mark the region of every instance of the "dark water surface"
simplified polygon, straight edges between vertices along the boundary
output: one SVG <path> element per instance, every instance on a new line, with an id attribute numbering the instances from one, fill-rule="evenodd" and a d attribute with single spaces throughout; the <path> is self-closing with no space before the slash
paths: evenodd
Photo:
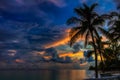
<path id="1" fill-rule="evenodd" d="M 83 70 L 37 70 L 35 71 L 0 71 L 0 80 L 82 80 L 87 77 L 91 75 L 91 72 L 90 72 Z"/>

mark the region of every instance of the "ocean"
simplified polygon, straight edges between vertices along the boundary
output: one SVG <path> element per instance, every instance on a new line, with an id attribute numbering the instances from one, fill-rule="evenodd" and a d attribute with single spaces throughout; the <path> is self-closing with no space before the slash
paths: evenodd
<path id="1" fill-rule="evenodd" d="M 63 70 L 6 70 L 0 71 L 0 80 L 82 80 L 86 78 L 90 77 L 94 75 L 94 72 L 93 71 L 83 70 L 77 70 L 79 69 L 75 70 L 67 70 L 61 69 Z"/>

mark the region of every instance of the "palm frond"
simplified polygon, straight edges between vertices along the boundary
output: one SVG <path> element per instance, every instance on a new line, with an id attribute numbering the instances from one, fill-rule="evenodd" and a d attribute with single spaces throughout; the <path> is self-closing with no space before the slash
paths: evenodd
<path id="1" fill-rule="evenodd" d="M 116 36 L 112 41 L 113 42 L 118 42 L 120 39 L 120 35 Z"/>
<path id="2" fill-rule="evenodd" d="M 114 17 L 109 14 L 104 14 L 100 16 L 104 19 L 106 19 L 110 20 Z"/>
<path id="3" fill-rule="evenodd" d="M 110 33 L 104 29 L 100 27 L 98 27 L 98 29 L 101 33 L 102 31 L 102 34 L 106 36 L 107 38 L 112 39 L 112 37 Z"/>
<path id="4" fill-rule="evenodd" d="M 71 46 L 79 39 L 81 34 L 80 35 L 80 31 L 79 31 L 75 34 L 73 34 L 75 35 L 71 37 L 70 42 L 70 46 Z"/>
<path id="5" fill-rule="evenodd" d="M 89 10 L 89 5 L 88 7 L 85 3 L 83 4 L 84 8 L 85 9 Z"/>
<path id="6" fill-rule="evenodd" d="M 99 25 L 104 26 L 102 25 L 106 22 L 105 21 L 103 18 L 99 17 L 95 19 L 94 19 L 92 23 L 91 24 L 96 26 Z"/>
<path id="7" fill-rule="evenodd" d="M 96 38 L 99 39 L 100 39 L 100 37 L 95 27 L 94 30 L 93 29 L 95 36 L 96 34 Z"/>
<path id="8" fill-rule="evenodd" d="M 72 46 L 80 37 L 83 38 L 84 33 L 86 33 L 87 29 L 86 26 L 83 25 L 82 27 L 81 26 L 79 30 L 76 31 L 76 32 L 74 31 L 74 34 L 69 33 L 71 34 L 70 37 L 71 39 L 70 39 L 70 46 Z M 84 26 L 84 27 L 83 26 Z"/>
<path id="9" fill-rule="evenodd" d="M 99 17 L 99 14 L 95 13 L 97 12 L 92 12 L 91 17 L 91 18 L 96 19 L 94 18 Z"/>
<path id="10" fill-rule="evenodd" d="M 84 11 L 84 9 L 80 7 L 81 8 L 75 8 L 74 10 L 76 14 L 82 17 L 85 16 Z"/>
<path id="11" fill-rule="evenodd" d="M 110 29 L 109 27 L 109 32 L 110 32 L 112 36 L 112 40 L 113 42 L 118 41 L 120 40 L 120 21 L 115 21 L 112 27 Z"/>
<path id="12" fill-rule="evenodd" d="M 87 46 L 89 37 L 89 32 L 90 34 L 89 30 L 88 30 L 85 36 L 85 42 L 84 47 L 86 47 Z"/>
<path id="13" fill-rule="evenodd" d="M 108 22 L 108 26 L 113 26 L 115 22 L 115 20 L 111 20 Z"/>
<path id="14" fill-rule="evenodd" d="M 70 29 L 69 36 L 71 37 L 75 35 L 81 28 L 82 27 L 74 27 Z"/>
<path id="15" fill-rule="evenodd" d="M 88 25 L 87 22 L 83 22 L 81 28 L 81 37 L 85 36 L 84 35 L 84 32 L 85 34 L 88 29 Z"/>
<path id="16" fill-rule="evenodd" d="M 99 6 L 97 5 L 99 4 L 95 3 L 91 6 L 90 10 L 93 11 L 94 10 L 96 6 Z"/>
<path id="17" fill-rule="evenodd" d="M 111 12 L 110 15 L 113 16 L 118 16 L 119 15 L 118 12 Z"/>
<path id="18" fill-rule="evenodd" d="M 72 17 L 68 19 L 66 23 L 69 24 L 67 25 L 79 23 L 80 24 L 82 20 L 76 17 Z"/>

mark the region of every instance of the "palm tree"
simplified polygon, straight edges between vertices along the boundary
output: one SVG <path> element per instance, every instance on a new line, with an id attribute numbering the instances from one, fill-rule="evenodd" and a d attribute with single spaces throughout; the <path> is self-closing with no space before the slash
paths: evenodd
<path id="1" fill-rule="evenodd" d="M 71 40 L 70 38 L 70 46 L 72 46 L 78 39 L 79 41 L 79 38 L 84 36 L 85 38 L 85 46 L 87 45 L 91 37 L 92 39 L 93 44 L 95 55 L 95 73 L 96 73 L 95 77 L 98 78 L 98 72 L 97 63 L 98 65 L 97 58 L 97 49 L 95 40 L 95 36 L 97 39 L 100 39 L 98 31 L 97 32 L 98 27 L 100 27 L 104 25 L 102 24 L 106 21 L 102 18 L 103 17 L 93 10 L 95 9 L 95 8 L 98 4 L 94 3 L 96 4 L 92 4 L 90 7 L 85 4 L 83 4 L 83 7 L 76 8 L 74 9 L 78 16 L 79 17 L 72 17 L 69 19 L 68 19 L 67 23 L 68 25 L 72 24 L 76 26 L 72 28 L 71 29 L 69 33 L 70 35 Z"/>
<path id="2" fill-rule="evenodd" d="M 112 26 L 109 30 L 110 34 L 111 32 L 112 39 L 113 41 L 117 41 L 120 40 L 120 15 L 118 15 L 118 20 L 115 20 L 114 24 Z"/>
<path id="3" fill-rule="evenodd" d="M 99 28 L 99 29 L 109 40 L 111 42 L 110 46 L 111 48 L 114 47 L 113 49 L 114 53 L 116 51 L 115 46 L 116 48 L 119 47 L 120 43 L 119 44 L 120 38 L 120 14 L 116 12 L 112 12 L 109 14 L 111 17 L 111 18 L 108 24 L 108 26 L 109 26 L 111 27 L 107 30 L 109 31 L 103 30 L 105 29 Z M 114 49 L 115 49 L 115 50 L 114 51 Z"/>
<path id="4" fill-rule="evenodd" d="M 105 61 L 106 60 L 111 59 L 111 56 L 113 55 L 110 55 L 105 52 L 105 48 L 104 45 L 108 45 L 111 44 L 107 41 L 102 41 L 102 37 L 99 38 L 101 39 L 96 39 L 96 43 L 97 51 L 99 54 L 97 55 L 100 55 L 101 63 L 99 64 L 99 68 L 101 69 L 103 73 L 105 72 L 104 67 L 106 66 Z M 93 51 L 91 54 L 91 52 L 87 54 L 87 56 L 88 58 L 94 54 Z M 92 45 L 93 47 L 93 42 L 91 41 L 90 40 L 89 45 Z M 101 64 L 103 66 L 100 67 Z"/>
<path id="5" fill-rule="evenodd" d="M 119 43 L 120 39 L 120 14 L 116 12 L 110 12 L 112 13 L 108 14 L 110 19 L 109 18 L 109 23 L 108 24 L 109 28 L 108 31 L 103 29 L 104 28 L 99 28 L 99 29 L 109 40 L 109 44 L 110 42 L 109 47 L 110 48 L 105 48 L 102 53 L 104 57 L 104 59 L 105 57 L 107 61 L 112 61 L 113 60 L 118 61 L 119 58 L 118 57 L 120 54 L 120 41 Z"/>

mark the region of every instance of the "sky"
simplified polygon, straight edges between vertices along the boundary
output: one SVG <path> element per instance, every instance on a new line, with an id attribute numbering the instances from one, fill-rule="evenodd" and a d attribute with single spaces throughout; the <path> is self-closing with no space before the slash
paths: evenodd
<path id="1" fill-rule="evenodd" d="M 57 54 L 61 53 L 65 53 L 78 51 L 79 50 L 75 47 L 70 48 L 68 44 L 69 40 L 68 34 L 69 30 L 72 26 L 70 26 L 66 25 L 66 21 L 71 17 L 76 15 L 74 11 L 74 8 L 82 6 L 82 3 L 86 3 L 86 4 L 90 5 L 94 3 L 99 3 L 99 5 L 96 9 L 97 12 L 101 14 L 110 12 L 116 10 L 116 1 L 118 0 L 0 0 L 0 61 L 11 61 L 11 62 L 17 59 L 19 61 L 18 59 L 23 59 L 27 61 L 39 60 L 40 59 L 40 55 L 38 54 L 48 55 L 52 55 L 52 52 Z M 79 47 L 84 44 L 82 42 L 78 44 L 78 48 Z"/>

